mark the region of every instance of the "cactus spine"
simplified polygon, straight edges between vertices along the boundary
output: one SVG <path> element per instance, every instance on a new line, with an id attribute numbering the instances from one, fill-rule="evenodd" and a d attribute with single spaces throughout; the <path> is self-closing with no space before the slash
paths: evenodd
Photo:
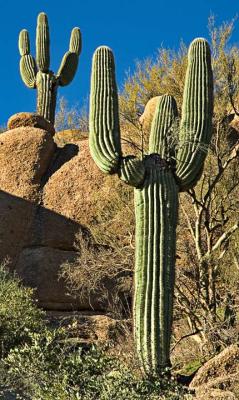
<path id="1" fill-rule="evenodd" d="M 150 135 L 149 153 L 140 160 L 132 156 L 123 157 L 121 149 L 117 91 L 115 79 L 114 61 L 112 51 L 106 47 L 101 47 L 96 50 L 93 58 L 90 105 L 90 148 L 93 159 L 102 171 L 109 174 L 117 173 L 121 179 L 135 188 L 136 241 L 134 312 L 134 332 L 137 351 L 144 371 L 150 375 L 158 374 L 164 368 L 170 365 L 170 342 L 173 314 L 173 300 L 175 273 L 176 230 L 178 210 L 178 192 L 193 186 L 200 177 L 211 136 L 211 125 L 213 101 L 213 93 L 210 51 L 208 44 L 204 39 L 196 39 L 191 44 L 188 56 L 188 66 L 184 92 L 182 116 L 179 137 L 179 149 L 172 149 L 172 137 L 176 126 L 177 108 L 174 98 L 168 95 L 160 96 L 155 112 Z"/>
<path id="2" fill-rule="evenodd" d="M 36 61 L 30 53 L 30 42 L 27 30 L 22 30 L 19 35 L 19 51 L 21 56 L 20 63 L 20 73 L 23 81 L 28 88 L 37 88 L 37 113 L 41 115 L 54 124 L 56 103 L 57 91 L 58 86 L 64 86 L 69 84 L 73 79 L 77 69 L 79 56 L 81 51 L 81 34 L 79 28 L 74 28 L 71 33 L 69 49 L 64 55 L 58 72 L 55 75 L 50 69 L 50 42 L 48 20 L 45 13 L 40 13 L 37 20 L 36 39 Z"/>

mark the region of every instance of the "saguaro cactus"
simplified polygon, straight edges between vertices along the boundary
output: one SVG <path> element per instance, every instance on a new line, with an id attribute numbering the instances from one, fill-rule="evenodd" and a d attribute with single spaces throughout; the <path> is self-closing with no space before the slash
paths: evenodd
<path id="1" fill-rule="evenodd" d="M 179 144 L 177 149 L 172 148 L 172 137 L 176 129 L 177 106 L 173 97 L 166 95 L 159 97 L 150 133 L 149 154 L 140 159 L 130 156 L 124 157 L 121 150 L 117 92 L 113 54 L 109 48 L 101 47 L 96 50 L 93 59 L 90 106 L 90 148 L 93 159 L 102 171 L 109 174 L 117 173 L 121 179 L 135 188 L 136 242 L 134 313 L 134 332 L 137 350 L 144 370 L 149 375 L 157 374 L 164 368 L 170 365 L 170 340 L 172 324 L 175 271 L 176 230 L 178 209 L 178 192 L 192 187 L 200 177 L 211 136 L 211 126 L 213 102 L 213 87 L 209 43 L 200 38 L 194 40 L 190 46 L 188 57 L 188 65 L 183 99 L 182 116 L 179 132 Z"/>
<path id="2" fill-rule="evenodd" d="M 36 39 L 36 61 L 30 53 L 30 42 L 28 32 L 26 29 L 22 30 L 19 35 L 19 51 L 21 56 L 20 63 L 20 73 L 23 81 L 28 88 L 37 88 L 37 113 L 41 115 L 54 124 L 56 103 L 57 90 L 58 86 L 64 86 L 69 84 L 73 79 L 77 69 L 79 56 L 81 51 L 81 33 L 79 28 L 74 28 L 71 33 L 69 49 L 65 54 L 62 59 L 58 72 L 55 75 L 50 69 L 50 43 L 48 21 L 47 17 L 45 13 L 40 13 L 37 20 Z"/>

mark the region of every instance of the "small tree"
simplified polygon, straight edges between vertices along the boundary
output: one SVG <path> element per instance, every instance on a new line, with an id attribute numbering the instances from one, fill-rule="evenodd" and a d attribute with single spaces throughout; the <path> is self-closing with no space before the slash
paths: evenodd
<path id="1" fill-rule="evenodd" d="M 80 109 L 77 104 L 70 108 L 67 100 L 62 96 L 59 101 L 59 105 L 57 111 L 55 119 L 55 127 L 57 131 L 60 131 L 70 129 L 75 129 L 79 130 L 83 132 L 89 132 L 88 115 L 88 110 L 86 104 Z"/>

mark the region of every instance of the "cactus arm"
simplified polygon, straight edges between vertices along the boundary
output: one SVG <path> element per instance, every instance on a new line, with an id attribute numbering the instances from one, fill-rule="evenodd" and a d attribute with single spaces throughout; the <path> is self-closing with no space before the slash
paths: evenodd
<path id="1" fill-rule="evenodd" d="M 50 44 L 49 29 L 47 15 L 43 12 L 38 15 L 36 33 L 36 59 L 37 65 L 40 71 L 43 72 L 48 72 L 50 64 Z"/>
<path id="2" fill-rule="evenodd" d="M 154 116 L 152 123 L 151 131 L 149 141 L 149 153 L 155 153 L 160 154 L 162 159 L 169 160 L 175 152 L 174 149 L 174 143 L 175 139 L 173 130 L 178 113 L 177 112 L 177 105 L 175 100 L 172 96 L 164 95 L 159 97 Z"/>
<path id="3" fill-rule="evenodd" d="M 35 88 L 36 86 L 37 67 L 36 66 L 35 59 L 29 54 L 30 55 L 25 55 L 21 57 L 20 62 L 20 74 L 23 81 L 27 87 L 31 88 Z"/>
<path id="4" fill-rule="evenodd" d="M 200 38 L 194 40 L 190 45 L 188 57 L 188 66 L 186 75 L 183 99 L 182 114 L 179 136 L 179 148 L 177 156 L 177 168 L 176 173 L 178 180 L 181 189 L 187 189 L 193 186 L 199 178 L 207 152 L 211 137 L 212 129 L 213 97 L 213 81 L 211 65 L 210 49 L 206 40 Z"/>
<path id="5" fill-rule="evenodd" d="M 121 155 L 120 132 L 118 106 L 118 98 L 115 77 L 115 70 L 113 54 L 111 50 L 107 47 L 99 47 L 95 52 L 93 58 L 91 81 L 90 108 L 90 133 L 89 140 L 91 155 L 98 166 L 103 172 L 111 174 L 119 171 Z"/>
<path id="6" fill-rule="evenodd" d="M 145 174 L 145 170 L 144 161 L 140 160 L 133 156 L 128 156 L 121 159 L 120 169 L 119 174 L 120 179 L 126 183 L 136 188 L 137 187 L 141 186 L 144 180 Z"/>
<path id="7" fill-rule="evenodd" d="M 30 54 L 30 44 L 29 35 L 27 30 L 24 29 L 20 32 L 19 37 L 18 45 L 19 49 L 19 52 L 21 56 L 20 63 L 20 74 L 23 81 L 27 87 L 31 88 L 35 88 L 36 86 L 36 80 L 37 68 L 35 60 Z"/>
<path id="8" fill-rule="evenodd" d="M 175 99 L 171 96 L 165 95 L 159 97 L 158 105 L 157 105 L 152 124 L 149 142 L 149 153 L 160 155 L 161 163 L 166 163 L 174 153 L 173 142 L 173 129 L 175 120 L 177 116 L 177 107 Z M 126 183 L 137 188 L 143 183 L 145 174 L 145 167 L 143 162 L 132 156 L 129 156 L 122 159 L 120 167 L 120 178 Z"/>
<path id="9" fill-rule="evenodd" d="M 169 357 L 170 351 L 170 337 L 172 326 L 173 304 L 173 293 L 175 269 L 175 253 L 176 231 L 178 204 L 178 189 L 171 171 L 162 168 L 152 154 L 146 162 L 146 177 L 143 187 L 135 190 L 136 239 L 135 284 L 134 309 L 134 333 L 137 349 L 144 371 L 150 375 L 159 373 L 165 367 L 170 365 Z"/>
<path id="10" fill-rule="evenodd" d="M 72 29 L 70 40 L 69 49 L 70 52 L 75 53 L 79 56 L 81 52 L 82 48 L 81 32 L 79 28 L 77 27 L 76 27 Z"/>
<path id="11" fill-rule="evenodd" d="M 57 77 L 59 78 L 59 85 L 61 86 L 65 86 L 69 84 L 73 79 L 75 75 L 77 69 L 78 63 L 78 55 L 69 51 L 64 55 L 59 69 L 57 73 Z"/>
<path id="12" fill-rule="evenodd" d="M 69 84 L 73 79 L 75 75 L 77 69 L 79 57 L 81 50 L 81 33 L 79 28 L 74 28 L 71 33 L 71 35 L 69 47 L 69 51 L 66 52 L 62 59 L 61 64 L 57 73 L 58 81 L 60 86 L 65 86 Z"/>
<path id="13" fill-rule="evenodd" d="M 30 44 L 29 35 L 27 30 L 23 29 L 20 33 L 19 35 L 19 39 L 18 43 L 19 51 L 21 56 L 29 55 L 30 53 Z"/>

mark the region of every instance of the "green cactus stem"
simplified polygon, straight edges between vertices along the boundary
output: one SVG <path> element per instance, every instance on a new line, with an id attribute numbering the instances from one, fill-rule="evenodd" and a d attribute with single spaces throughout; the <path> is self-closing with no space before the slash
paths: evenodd
<path id="1" fill-rule="evenodd" d="M 45 13 L 40 13 L 38 16 L 37 20 L 36 37 L 36 62 L 40 71 L 43 72 L 48 72 L 50 64 L 50 41 L 49 32 L 48 19 Z"/>
<path id="2" fill-rule="evenodd" d="M 101 47 L 96 50 L 93 58 L 90 105 L 90 150 L 93 158 L 100 169 L 107 174 L 117 173 L 122 180 L 134 187 L 135 199 L 136 235 L 134 313 L 134 333 L 137 351 L 144 371 L 149 375 L 159 375 L 165 367 L 170 367 L 170 341 L 172 328 L 176 246 L 176 231 L 178 211 L 178 192 L 194 185 L 200 176 L 211 136 L 211 125 L 213 101 L 212 90 L 212 76 L 209 44 L 203 39 L 196 39 L 190 46 L 187 72 L 183 103 L 183 111 L 179 137 L 179 148 L 174 144 L 177 133 L 177 107 L 174 98 L 168 95 L 160 96 L 158 102 L 152 124 L 149 143 L 149 154 L 144 156 L 142 160 L 131 156 L 123 157 L 121 149 L 117 89 L 115 79 L 115 69 L 112 51 L 106 47 Z"/>
<path id="3" fill-rule="evenodd" d="M 36 79 L 36 86 L 38 90 L 37 105 L 37 110 L 38 114 L 44 116 L 48 121 L 53 122 L 55 118 L 56 99 L 57 95 L 57 83 L 56 78 L 54 74 L 50 72 L 46 73 L 38 71 Z"/>
<path id="4" fill-rule="evenodd" d="M 172 172 L 164 162 L 159 155 L 151 155 L 144 159 L 147 173 L 144 182 L 143 187 L 135 190 L 136 239 L 135 291 L 134 302 L 134 331 L 137 349 L 144 371 L 149 374 L 156 374 L 163 368 L 169 366 L 170 340 L 173 312 L 173 293 L 175 270 L 176 229 L 178 209 L 178 188 L 175 182 Z"/>
<path id="5" fill-rule="evenodd" d="M 36 39 L 36 60 L 30 53 L 30 42 L 27 30 L 22 30 L 19 35 L 19 51 L 21 56 L 20 63 L 20 73 L 23 81 L 28 88 L 37 88 L 37 113 L 41 115 L 54 124 L 57 93 L 58 86 L 64 86 L 69 84 L 73 79 L 77 69 L 79 57 L 81 50 L 81 34 L 79 28 L 74 28 L 71 33 L 69 49 L 63 57 L 57 74 L 54 74 L 50 69 L 50 42 L 48 20 L 45 13 L 40 13 L 37 20 Z"/>
<path id="6" fill-rule="evenodd" d="M 112 174 L 118 170 L 121 157 L 120 131 L 117 89 L 115 77 L 115 69 L 113 53 L 111 51 L 108 47 L 100 47 L 95 53 L 93 57 L 93 66 L 91 80 L 91 87 L 95 94 L 90 97 L 90 110 L 91 115 L 90 122 L 90 131 L 91 133 L 89 138 L 92 157 L 100 169 L 104 172 Z"/>
<path id="7" fill-rule="evenodd" d="M 181 189 L 188 189 L 194 186 L 197 181 L 200 177 L 202 172 L 202 167 L 207 154 L 208 146 L 210 142 L 212 130 L 211 127 L 212 123 L 213 103 L 213 87 L 212 70 L 208 66 L 210 59 L 210 49 L 207 42 L 200 38 L 193 41 L 190 46 L 188 56 L 188 65 L 185 82 L 182 110 L 182 116 L 179 134 L 179 147 L 177 155 L 177 169 L 176 173 Z"/>

